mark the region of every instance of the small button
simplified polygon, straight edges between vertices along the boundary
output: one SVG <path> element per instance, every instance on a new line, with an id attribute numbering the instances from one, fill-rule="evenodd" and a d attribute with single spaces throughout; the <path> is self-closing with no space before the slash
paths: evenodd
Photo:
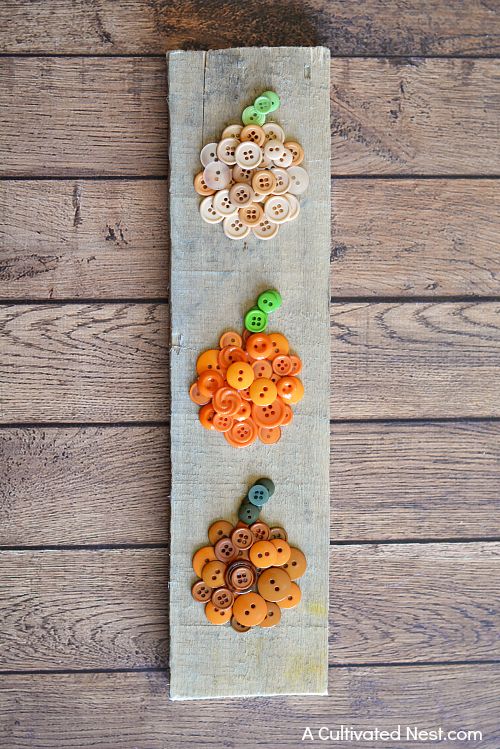
<path id="1" fill-rule="evenodd" d="M 234 137 L 229 137 L 221 140 L 217 147 L 217 155 L 220 161 L 226 164 L 231 166 L 236 163 L 235 155 L 235 151 L 240 142 L 238 138 Z"/>
<path id="2" fill-rule="evenodd" d="M 293 376 L 289 375 L 281 378 L 276 387 L 280 397 L 287 401 L 289 403 L 296 404 L 303 398 L 304 392 L 304 388 L 301 380 Z M 203 390 L 200 386 L 200 390 L 203 394 Z"/>
<path id="3" fill-rule="evenodd" d="M 268 525 L 262 521 L 259 521 L 254 523 L 250 526 L 250 530 L 257 541 L 269 540 L 270 535 L 270 529 Z"/>
<path id="4" fill-rule="evenodd" d="M 275 162 L 279 158 L 285 153 L 285 148 L 283 144 L 280 140 L 276 139 L 271 139 L 267 141 L 264 147 L 264 155 L 268 158 Z"/>
<path id="5" fill-rule="evenodd" d="M 268 322 L 267 314 L 258 308 L 252 308 L 245 314 L 244 323 L 246 329 L 252 333 L 264 331 L 266 329 Z"/>
<path id="6" fill-rule="evenodd" d="M 230 137 L 234 137 L 239 138 L 242 130 L 243 126 L 239 124 L 233 124 L 226 127 L 222 132 L 221 139 L 224 139 Z"/>
<path id="7" fill-rule="evenodd" d="M 255 569 L 249 561 L 239 560 L 229 566 L 226 572 L 226 584 L 238 593 L 246 592 L 249 589 L 255 584 L 256 578 L 256 574 Z"/>
<path id="8" fill-rule="evenodd" d="M 287 542 L 287 541 L 280 538 L 273 538 L 270 542 L 275 546 L 277 554 L 276 566 L 280 566 L 285 564 L 289 561 L 291 554 L 291 548 Z"/>
<path id="9" fill-rule="evenodd" d="M 260 294 L 257 301 L 257 306 L 261 309 L 267 313 L 273 312 L 280 308 L 282 304 L 282 300 L 281 296 L 278 291 L 273 289 L 269 289 Z"/>
<path id="10" fill-rule="evenodd" d="M 283 569 L 276 567 L 272 567 L 263 571 L 260 575 L 257 582 L 257 587 L 261 596 L 267 601 L 277 602 L 285 598 L 288 594 L 292 585 L 290 577 Z"/>
<path id="11" fill-rule="evenodd" d="M 299 586 L 293 581 L 289 590 L 286 596 L 283 600 L 278 601 L 278 604 L 281 609 L 290 609 L 296 607 L 299 603 L 301 599 L 301 592 Z"/>
<path id="12" fill-rule="evenodd" d="M 217 625 L 221 625 L 226 623 L 231 620 L 232 615 L 232 611 L 231 607 L 224 609 L 220 609 L 214 606 L 214 605 L 210 600 L 205 607 L 205 613 L 206 617 L 210 623 Z"/>
<path id="13" fill-rule="evenodd" d="M 261 507 L 267 503 L 270 496 L 267 488 L 263 485 L 256 483 L 249 490 L 247 496 L 248 500 L 257 507 Z"/>
<path id="14" fill-rule="evenodd" d="M 292 369 L 292 361 L 290 357 L 286 355 L 279 355 L 274 358 L 272 363 L 272 367 L 273 371 L 281 377 L 283 377 L 291 373 Z"/>
<path id="15" fill-rule="evenodd" d="M 262 150 L 259 145 L 251 141 L 247 141 L 239 144 L 235 150 L 235 158 L 236 162 L 240 167 L 248 169 L 248 168 L 253 169 L 260 164 L 262 157 Z"/>
<path id="16" fill-rule="evenodd" d="M 220 538 L 230 537 L 231 531 L 232 533 L 233 525 L 229 522 L 224 520 L 220 520 L 213 523 L 209 528 L 208 533 L 208 537 L 212 545 L 215 545 Z"/>
<path id="17" fill-rule="evenodd" d="M 209 163 L 204 169 L 203 176 L 205 183 L 208 187 L 216 190 L 225 189 L 230 183 L 232 176 L 231 170 L 227 164 L 218 161 Z"/>
<path id="18" fill-rule="evenodd" d="M 271 101 L 271 108 L 270 112 L 276 111 L 280 106 L 280 98 L 275 92 L 271 90 L 267 90 L 262 93 L 262 97 L 263 96 L 267 98 Z"/>
<path id="19" fill-rule="evenodd" d="M 220 214 L 224 216 L 231 216 L 236 214 L 238 210 L 238 206 L 234 205 L 230 199 L 229 195 L 229 191 L 226 187 L 226 189 L 217 191 L 212 200 L 213 206 L 216 211 Z"/>
<path id="20" fill-rule="evenodd" d="M 297 166 L 301 164 L 304 158 L 304 151 L 301 145 L 294 141 L 288 141 L 284 143 L 285 147 L 292 153 L 293 161 L 293 165 Z"/>
<path id="21" fill-rule="evenodd" d="M 240 624 L 233 616 L 231 620 L 231 626 L 236 632 L 240 633 L 244 633 L 249 631 L 253 628 L 252 627 L 243 625 Z"/>
<path id="22" fill-rule="evenodd" d="M 243 239 L 250 233 L 251 229 L 243 224 L 237 215 L 226 217 L 223 221 L 223 226 L 224 234 L 229 238 L 234 240 Z"/>
<path id="23" fill-rule="evenodd" d="M 264 211 L 266 216 L 272 221 L 276 223 L 284 223 L 287 219 L 290 209 L 290 204 L 284 196 L 275 196 L 271 195 L 265 200 Z"/>
<path id="24" fill-rule="evenodd" d="M 218 359 L 219 351 L 216 349 L 210 349 L 205 351 L 199 355 L 196 364 L 196 370 L 198 375 L 207 370 L 214 370 L 221 371 L 221 367 Z"/>
<path id="25" fill-rule="evenodd" d="M 242 344 L 242 338 L 237 332 L 233 331 L 228 331 L 222 335 L 219 341 L 220 350 L 227 346 L 232 345 L 241 348 Z"/>
<path id="26" fill-rule="evenodd" d="M 271 542 L 267 540 L 258 541 L 250 548 L 250 560 L 258 569 L 265 569 L 276 565 L 277 555 L 276 549 Z"/>
<path id="27" fill-rule="evenodd" d="M 231 387 L 224 386 L 216 391 L 213 397 L 213 407 L 217 413 L 229 416 L 234 416 L 238 411 L 242 403 L 242 400 L 238 393 Z"/>
<path id="28" fill-rule="evenodd" d="M 243 362 L 236 362 L 230 365 L 226 374 L 226 378 L 230 386 L 237 390 L 241 390 L 250 387 L 255 379 L 255 375 L 251 365 Z"/>
<path id="29" fill-rule="evenodd" d="M 216 558 L 220 561 L 228 563 L 233 560 L 236 556 L 236 548 L 232 542 L 230 538 L 221 538 L 215 545 L 214 550 Z"/>
<path id="30" fill-rule="evenodd" d="M 267 615 L 267 606 L 265 601 L 260 594 L 250 592 L 241 595 L 236 598 L 233 605 L 233 617 L 241 624 L 247 626 L 255 626 L 261 623 Z"/>
<path id="31" fill-rule="evenodd" d="M 233 418 L 225 414 L 217 413 L 212 417 L 212 422 L 213 428 L 217 431 L 221 433 L 225 433 L 231 429 L 234 423 Z"/>
<path id="32" fill-rule="evenodd" d="M 258 225 L 262 219 L 264 212 L 263 208 L 257 203 L 254 202 L 249 204 L 249 205 L 239 209 L 238 215 L 242 223 L 248 227 L 252 227 Z"/>
<path id="33" fill-rule="evenodd" d="M 211 600 L 212 590 L 210 587 L 205 584 L 202 580 L 198 580 L 192 587 L 192 595 L 194 599 L 200 602 L 206 602 Z"/>
<path id="34" fill-rule="evenodd" d="M 268 445 L 275 444 L 281 439 L 282 434 L 281 430 L 279 426 L 268 428 L 270 427 L 259 427 L 258 432 L 258 436 L 261 442 Z"/>
<path id="35" fill-rule="evenodd" d="M 224 436 L 227 442 L 234 447 L 241 448 L 251 445 L 258 438 L 258 431 L 256 426 L 250 418 L 246 420 L 235 423 L 229 431 L 224 433 Z"/>
<path id="36" fill-rule="evenodd" d="M 307 568 L 307 564 L 305 556 L 298 548 L 291 547 L 290 552 L 290 557 L 287 563 L 283 566 L 290 576 L 291 580 L 295 580 L 303 576 Z"/>
<path id="37" fill-rule="evenodd" d="M 202 200 L 199 207 L 199 211 L 202 218 L 206 223 L 213 224 L 220 223 L 224 217 L 216 211 L 213 205 L 213 197 L 209 196 Z"/>
<path id="38" fill-rule="evenodd" d="M 301 195 L 307 190 L 309 183 L 309 177 L 307 172 L 300 166 L 291 166 L 287 171 L 290 180 L 288 190 L 292 195 Z"/>
<path id="39" fill-rule="evenodd" d="M 200 393 L 208 397 L 213 397 L 214 393 L 224 384 L 224 379 L 220 372 L 213 370 L 206 370 L 199 375 L 197 383 L 198 383 L 198 388 Z"/>
<path id="40" fill-rule="evenodd" d="M 242 117 L 242 121 L 244 125 L 257 124 L 261 126 L 264 125 L 266 119 L 265 115 L 258 112 L 252 104 L 243 110 Z"/>
<path id="41" fill-rule="evenodd" d="M 271 240 L 277 235 L 279 228 L 278 224 L 271 221 L 264 215 L 260 222 L 254 227 L 252 227 L 252 231 L 254 235 L 258 238 L 262 240 Z"/>
<path id="42" fill-rule="evenodd" d="M 192 559 L 192 566 L 195 573 L 198 577 L 201 577 L 202 571 L 205 565 L 212 561 L 216 560 L 213 546 L 204 546 L 195 552 Z"/>
<path id="43" fill-rule="evenodd" d="M 259 95 L 255 100 L 253 105 L 258 112 L 265 115 L 273 111 L 273 101 L 265 95 Z"/>
<path id="44" fill-rule="evenodd" d="M 287 426 L 292 422 L 293 418 L 293 412 L 290 405 L 288 404 L 284 404 L 285 410 L 285 417 L 281 425 L 283 427 Z"/>
<path id="45" fill-rule="evenodd" d="M 224 587 L 213 590 L 211 597 L 211 600 L 215 607 L 219 609 L 224 610 L 230 608 L 233 604 L 234 599 L 234 595 L 232 591 L 227 588 Z"/>
<path id="46" fill-rule="evenodd" d="M 241 167 L 238 165 L 234 165 L 232 172 L 232 177 L 235 183 L 245 183 L 251 185 L 252 183 L 254 171 L 253 170 Z"/>
<path id="47" fill-rule="evenodd" d="M 236 548 L 242 550 L 249 549 L 254 542 L 254 537 L 252 531 L 247 527 L 240 528 L 236 528 L 232 531 L 231 538 L 233 543 Z"/>
<path id="48" fill-rule="evenodd" d="M 290 178 L 287 170 L 281 168 L 276 166 L 277 167 L 272 167 L 272 172 L 276 180 L 276 184 L 272 194 L 276 195 L 284 195 L 289 189 L 290 182 Z"/>
<path id="49" fill-rule="evenodd" d="M 275 161 L 276 165 L 283 168 L 287 168 L 291 166 L 293 162 L 293 156 L 291 151 L 285 147 L 284 148 L 283 152 Z"/>
<path id="50" fill-rule="evenodd" d="M 215 194 L 215 189 L 209 188 L 206 184 L 203 176 L 203 172 L 199 172 L 195 177 L 194 182 L 194 186 L 195 190 L 199 195 L 204 196 L 209 196 Z"/>
<path id="51" fill-rule="evenodd" d="M 268 122 L 270 123 L 265 123 L 262 127 L 266 138 L 266 142 L 269 142 L 269 140 L 277 140 L 283 143 L 285 136 L 284 130 L 278 124 L 273 122 Z"/>
<path id="52" fill-rule="evenodd" d="M 287 536 L 286 532 L 283 528 L 279 527 L 272 527 L 270 530 L 270 539 L 281 539 L 287 541 Z"/>
<path id="53" fill-rule="evenodd" d="M 276 186 L 276 178 L 273 172 L 267 169 L 259 169 L 252 174 L 251 181 L 252 187 L 256 194 L 265 196 L 271 194 L 274 190 Z"/>
<path id="54" fill-rule="evenodd" d="M 199 420 L 203 427 L 208 430 L 215 430 L 213 423 L 213 419 L 217 413 L 213 407 L 212 403 L 209 403 L 201 407 L 198 416 L 199 416 Z"/>
<path id="55" fill-rule="evenodd" d="M 302 369 L 302 364 L 301 360 L 298 356 L 294 355 L 290 355 L 290 359 L 292 364 L 292 369 L 290 373 L 291 374 L 295 376 L 296 375 L 300 373 Z"/>
<path id="56" fill-rule="evenodd" d="M 288 355 L 289 351 L 289 343 L 287 339 L 283 334 L 277 333 L 269 333 L 272 345 L 272 351 L 269 357 L 272 361 L 273 359 L 280 355 Z"/>
<path id="57" fill-rule="evenodd" d="M 239 519 L 248 524 L 252 524 L 258 519 L 260 512 L 260 508 L 252 504 L 248 500 L 244 500 L 241 504 L 239 509 L 238 514 Z M 242 422 L 243 424 L 246 422 Z"/>
<path id="58" fill-rule="evenodd" d="M 262 146 L 266 138 L 265 133 L 262 127 L 258 125 L 246 125 L 242 130 L 239 137 L 241 142 L 246 142 L 250 141 L 255 143 L 259 146 Z"/>
<path id="59" fill-rule="evenodd" d="M 226 564 L 216 559 L 216 560 L 208 562 L 202 569 L 202 579 L 209 587 L 214 588 L 220 587 L 224 585 L 224 577 L 226 569 Z"/>
<path id="60" fill-rule="evenodd" d="M 200 153 L 200 159 L 201 163 L 205 168 L 208 164 L 219 161 L 217 154 L 217 148 L 218 144 L 214 142 L 208 144 L 203 147 Z"/>
<path id="61" fill-rule="evenodd" d="M 265 619 L 261 622 L 260 626 L 266 628 L 270 628 L 275 626 L 279 624 L 281 619 L 281 610 L 277 604 L 273 602 L 266 601 L 267 605 L 267 614 Z"/>
<path id="62" fill-rule="evenodd" d="M 210 403 L 210 397 L 205 396 L 200 393 L 197 382 L 194 382 L 191 386 L 189 391 L 190 399 L 196 404 L 202 406 Z"/>
<path id="63" fill-rule="evenodd" d="M 252 362 L 252 367 L 254 372 L 255 378 L 266 378 L 271 379 L 273 373 L 272 366 L 270 362 L 266 360 L 261 360 Z"/>
<path id="64" fill-rule="evenodd" d="M 259 378 L 254 381 L 250 387 L 250 395 L 252 400 L 256 405 L 263 406 L 271 405 L 277 399 L 277 386 L 269 379 L 263 378 Z M 205 391 L 200 387 L 201 393 Z"/>
<path id="65" fill-rule="evenodd" d="M 229 190 L 229 197 L 231 201 L 238 209 L 250 205 L 254 198 L 254 192 L 251 186 L 245 183 L 237 183 Z"/>
<path id="66" fill-rule="evenodd" d="M 285 405 L 278 397 L 273 403 L 267 406 L 259 406 L 254 404 L 252 407 L 252 417 L 254 421 L 259 428 L 264 428 L 271 429 L 282 425 L 285 418 Z"/>

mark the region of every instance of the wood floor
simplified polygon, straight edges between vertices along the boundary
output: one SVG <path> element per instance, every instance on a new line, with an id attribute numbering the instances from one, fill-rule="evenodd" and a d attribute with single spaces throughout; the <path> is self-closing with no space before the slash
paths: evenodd
<path id="1" fill-rule="evenodd" d="M 162 749 L 173 747 L 300 747 L 305 727 L 395 728 L 398 724 L 482 731 L 482 738 L 452 742 L 457 749 L 498 749 L 500 690 L 500 250 L 500 6 L 491 0 L 361 0 L 253 1 L 149 0 L 2 0 L 0 11 L 0 741 L 2 749 Z M 330 697 L 173 703 L 168 701 L 168 562 L 169 466 L 167 113 L 165 50 L 236 46 L 243 44 L 326 44 L 332 49 L 331 456 Z M 387 743 L 352 741 L 339 747 L 387 747 Z M 390 746 L 435 746 L 425 741 Z"/>

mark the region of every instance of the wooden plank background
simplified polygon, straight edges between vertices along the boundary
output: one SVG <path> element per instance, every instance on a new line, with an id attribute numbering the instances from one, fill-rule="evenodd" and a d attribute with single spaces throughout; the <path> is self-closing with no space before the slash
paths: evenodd
<path id="1" fill-rule="evenodd" d="M 8 749 L 114 748 L 220 745 L 220 725 L 225 725 L 227 746 L 299 746 L 305 725 L 393 726 L 405 719 L 426 727 L 479 728 L 484 734 L 473 746 L 498 749 L 499 674 L 497 646 L 499 461 L 498 456 L 498 180 L 498 63 L 500 14 L 494 3 L 475 0 L 453 5 L 442 0 L 276 3 L 177 3 L 131 0 L 82 4 L 71 0 L 4 1 L 0 10 L 0 299 L 3 303 L 0 330 L 0 544 L 5 575 L 0 582 L 5 637 L 1 641 L 0 738 Z M 166 49 L 235 46 L 243 26 L 247 44 L 325 44 L 340 58 L 332 60 L 332 380 L 330 698 L 214 701 L 200 714 L 188 704 L 168 703 L 167 658 L 168 430 L 168 392 L 165 362 L 168 289 Z M 453 746 L 470 749 L 471 742 L 456 741 Z M 260 724 L 247 718 L 259 711 Z"/>

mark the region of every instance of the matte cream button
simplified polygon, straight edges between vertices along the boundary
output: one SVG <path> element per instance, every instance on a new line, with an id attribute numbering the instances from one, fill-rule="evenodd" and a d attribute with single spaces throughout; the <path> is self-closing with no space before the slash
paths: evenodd
<path id="1" fill-rule="evenodd" d="M 240 143 L 236 148 L 234 154 L 236 162 L 238 165 L 244 168 L 254 168 L 258 166 L 262 158 L 262 149 L 255 143 L 248 141 L 249 142 Z"/>
<path id="2" fill-rule="evenodd" d="M 205 222 L 212 224 L 218 223 L 223 220 L 223 216 L 217 212 L 213 205 L 213 200 L 212 196 L 207 196 L 200 204 L 199 210 L 202 218 Z"/>
<path id="3" fill-rule="evenodd" d="M 237 215 L 224 218 L 223 225 L 224 233 L 228 238 L 236 240 L 245 238 L 251 231 L 250 227 L 243 224 Z"/>
<path id="4" fill-rule="evenodd" d="M 200 160 L 203 166 L 205 167 L 210 163 L 218 161 L 217 150 L 218 143 L 209 143 L 203 147 L 200 153 Z"/>
<path id="5" fill-rule="evenodd" d="M 282 223 L 286 221 L 290 210 L 290 205 L 286 198 L 282 196 L 271 196 L 265 201 L 264 209 L 265 215 L 272 221 L 278 223 Z"/>
<path id="6" fill-rule="evenodd" d="M 287 170 L 280 167 L 273 167 L 272 172 L 276 180 L 276 184 L 272 194 L 281 195 L 287 192 L 289 187 L 290 182 L 290 178 Z"/>
<path id="7" fill-rule="evenodd" d="M 212 199 L 214 208 L 217 212 L 223 216 L 230 216 L 235 214 L 238 210 L 238 206 L 234 205 L 231 201 L 229 197 L 229 189 L 225 189 L 217 192 Z"/>
<path id="8" fill-rule="evenodd" d="M 268 158 L 275 162 L 279 158 L 285 153 L 285 149 L 282 142 L 276 139 L 273 139 L 268 141 L 264 147 L 264 155 Z"/>
<path id="9" fill-rule="evenodd" d="M 234 137 L 239 138 L 241 132 L 243 128 L 243 126 L 239 124 L 233 124 L 226 127 L 223 131 L 221 137 L 223 139 L 230 137 Z"/>
<path id="10" fill-rule="evenodd" d="M 290 204 L 290 211 L 287 217 L 286 221 L 291 221 L 295 220 L 298 216 L 300 212 L 300 204 L 296 196 L 290 193 L 286 193 L 284 196 Z"/>
<path id="11" fill-rule="evenodd" d="M 271 122 L 263 124 L 262 128 L 265 134 L 266 142 L 273 140 L 277 140 L 283 143 L 285 137 L 284 130 L 276 123 Z"/>
<path id="12" fill-rule="evenodd" d="M 237 183 L 232 186 L 229 192 L 229 197 L 231 201 L 238 209 L 246 206 L 253 202 L 254 196 L 254 191 L 252 187 L 245 183 Z"/>
<path id="13" fill-rule="evenodd" d="M 309 183 L 309 177 L 306 171 L 300 166 L 292 166 L 287 170 L 290 181 L 288 189 L 289 192 L 294 195 L 301 195 L 307 190 Z"/>
<path id="14" fill-rule="evenodd" d="M 203 174 L 203 178 L 207 187 L 216 190 L 225 189 L 230 183 L 232 176 L 231 171 L 228 165 L 219 161 L 209 163 L 205 168 Z"/>
<path id="15" fill-rule="evenodd" d="M 228 165 L 233 165 L 236 163 L 235 154 L 235 150 L 240 142 L 237 138 L 233 137 L 228 137 L 230 138 L 225 138 L 220 141 L 217 147 L 217 155 L 220 160 L 221 161 Z"/>
<path id="16" fill-rule="evenodd" d="M 232 177 L 235 183 L 243 183 L 252 184 L 252 180 L 254 172 L 250 169 L 245 168 L 235 165 L 232 171 Z"/>
<path id="17" fill-rule="evenodd" d="M 286 168 L 292 165 L 293 160 L 293 156 L 291 151 L 284 147 L 283 153 L 275 160 L 276 165 L 283 168 Z"/>
<path id="18" fill-rule="evenodd" d="M 256 237 L 262 240 L 269 240 L 276 236 L 279 228 L 277 223 L 270 221 L 267 216 L 263 216 L 261 220 L 256 226 L 252 227 L 252 231 Z"/>

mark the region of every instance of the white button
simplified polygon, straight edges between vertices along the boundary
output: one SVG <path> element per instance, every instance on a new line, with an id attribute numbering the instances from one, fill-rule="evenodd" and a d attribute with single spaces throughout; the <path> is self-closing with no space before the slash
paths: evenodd
<path id="1" fill-rule="evenodd" d="M 262 126 L 266 136 L 266 142 L 275 139 L 283 143 L 285 135 L 283 129 L 277 124 L 272 122 L 268 122 Z"/>
<path id="2" fill-rule="evenodd" d="M 234 124 L 226 127 L 222 132 L 221 139 L 229 138 L 230 137 L 234 137 L 238 138 L 244 126 L 238 124 Z"/>
<path id="3" fill-rule="evenodd" d="M 272 239 L 277 233 L 279 228 L 277 223 L 271 221 L 264 215 L 262 219 L 257 226 L 253 227 L 252 230 L 253 234 L 259 238 L 259 239 L 266 240 Z"/>
<path id="4" fill-rule="evenodd" d="M 275 162 L 279 158 L 284 154 L 285 150 L 283 143 L 276 139 L 272 139 L 267 142 L 264 148 L 264 155 L 268 158 Z"/>
<path id="5" fill-rule="evenodd" d="M 287 199 L 283 196 L 271 196 L 265 201 L 264 210 L 266 216 L 272 221 L 276 223 L 282 223 L 286 221 L 289 214 L 291 206 Z"/>
<path id="6" fill-rule="evenodd" d="M 246 237 L 250 232 L 250 227 L 243 224 L 237 215 L 225 218 L 223 224 L 223 228 L 225 235 L 231 239 L 242 239 Z"/>
<path id="7" fill-rule="evenodd" d="M 276 179 L 276 185 L 273 190 L 273 194 L 277 195 L 281 195 L 288 191 L 290 182 L 290 178 L 287 170 L 283 169 L 279 167 L 273 167 L 272 172 Z"/>
<path id="8" fill-rule="evenodd" d="M 240 167 L 239 165 L 234 165 L 232 172 L 232 178 L 236 184 L 236 182 L 241 182 L 251 184 L 252 180 L 253 174 L 252 170 Z"/>
<path id="9" fill-rule="evenodd" d="M 255 194 L 251 186 L 245 183 L 237 183 L 232 186 L 229 192 L 229 197 L 232 203 L 239 208 L 245 207 L 246 206 L 253 202 Z"/>
<path id="10" fill-rule="evenodd" d="M 214 209 L 220 214 L 225 217 L 230 216 L 238 212 L 238 206 L 234 205 L 231 201 L 229 197 L 229 189 L 219 190 L 215 195 L 212 196 Z"/>
<path id="11" fill-rule="evenodd" d="M 224 139 L 220 141 L 217 147 L 217 155 L 220 160 L 225 163 L 229 165 L 233 165 L 236 163 L 235 154 L 235 149 L 240 143 L 238 139 L 234 137 L 230 137 Z"/>
<path id="12" fill-rule="evenodd" d="M 213 205 L 213 201 L 212 196 L 207 196 L 200 204 L 199 209 L 202 219 L 208 223 L 213 224 L 218 223 L 222 221 L 224 217 L 216 211 Z"/>
<path id="13" fill-rule="evenodd" d="M 284 148 L 283 154 L 279 158 L 275 159 L 276 165 L 283 168 L 286 168 L 292 165 L 293 160 L 293 156 L 292 152 L 288 149 Z"/>
<path id="14" fill-rule="evenodd" d="M 292 221 L 297 218 L 300 212 L 300 204 L 297 198 L 293 194 L 287 193 L 282 197 L 286 198 L 290 205 L 290 211 L 287 217 L 286 221 Z"/>
<path id="15" fill-rule="evenodd" d="M 218 161 L 217 152 L 217 143 L 209 143 L 203 147 L 200 153 L 200 160 L 203 166 L 205 167 L 210 163 Z"/>
<path id="16" fill-rule="evenodd" d="M 259 169 L 263 169 L 268 168 L 273 165 L 274 162 L 270 159 L 263 153 L 261 161 L 259 165 L 258 166 Z"/>
<path id="17" fill-rule="evenodd" d="M 300 166 L 292 166 L 287 171 L 290 181 L 288 190 L 291 194 L 298 195 L 302 194 L 307 190 L 309 183 L 309 178 L 307 172 Z"/>
<path id="18" fill-rule="evenodd" d="M 215 190 L 224 189 L 228 186 L 231 180 L 231 169 L 224 163 L 218 161 L 216 162 L 212 162 L 207 165 L 203 173 L 203 179 L 208 187 Z"/>
<path id="19" fill-rule="evenodd" d="M 243 168 L 255 168 L 260 162 L 262 158 L 262 150 L 257 144 L 249 141 L 240 143 L 236 148 L 234 156 L 235 154 L 236 163 Z"/>

